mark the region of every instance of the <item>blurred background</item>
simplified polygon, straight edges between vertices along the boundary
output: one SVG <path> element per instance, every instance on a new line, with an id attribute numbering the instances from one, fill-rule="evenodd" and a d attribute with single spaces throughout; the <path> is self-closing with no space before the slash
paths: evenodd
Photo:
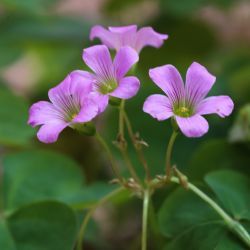
<path id="1" fill-rule="evenodd" d="M 76 69 L 86 69 L 81 57 L 83 49 L 100 41 L 89 42 L 89 30 L 93 25 L 114 26 L 136 24 L 140 27 L 151 26 L 158 32 L 168 34 L 169 38 L 160 49 L 148 47 L 142 50 L 136 73 L 140 79 L 142 88 L 136 97 L 127 102 L 126 107 L 134 128 L 149 145 L 145 152 L 152 175 L 161 174 L 164 168 L 164 158 L 166 146 L 171 132 L 170 121 L 158 122 L 142 111 L 143 102 L 148 95 L 162 92 L 149 80 L 148 69 L 165 64 L 174 64 L 184 76 L 187 69 L 194 60 L 201 63 L 213 74 L 218 77 L 210 95 L 230 95 L 235 104 L 234 112 L 229 118 L 223 119 L 213 116 L 207 117 L 210 125 L 209 133 L 198 139 L 188 139 L 180 135 L 174 149 L 173 161 L 192 181 L 204 186 L 203 178 L 210 172 L 221 169 L 235 171 L 241 176 L 249 176 L 250 170 L 250 9 L 250 0 L 190 0 L 186 1 L 162 0 L 0 0 L 0 115 L 1 193 L 2 199 L 0 212 L 8 211 L 23 205 L 49 198 L 68 203 L 86 199 L 89 204 L 111 188 L 103 184 L 112 178 L 108 162 L 93 138 L 80 136 L 70 129 L 66 129 L 55 144 L 47 146 L 37 141 L 35 134 L 36 130 L 26 125 L 29 105 L 39 100 L 47 100 L 48 89 L 60 83 L 69 72 Z M 139 249 L 141 224 L 141 201 L 129 198 L 128 194 L 116 198 L 113 205 L 107 205 L 97 211 L 87 231 L 85 242 L 88 249 Z M 116 138 L 118 125 L 117 108 L 111 107 L 96 120 L 99 131 L 109 142 L 124 174 L 127 173 L 118 151 L 111 143 Z M 153 233 L 150 239 L 150 249 L 160 249 L 171 238 L 168 233 Z M 154 198 L 155 212 L 159 211 L 166 196 L 174 188 L 158 191 Z M 86 187 L 79 197 L 71 197 L 70 192 L 78 189 L 73 178 L 78 178 L 77 183 Z M 6 226 L 3 220 L 1 229 L 9 232 L 18 244 L 18 236 L 12 226 Z M 130 154 L 139 174 L 143 177 L 143 170 L 130 146 Z M 63 163 L 66 167 L 73 165 L 75 173 L 60 168 Z M 192 247 L 188 249 L 214 249 Z M 170 249 L 182 249 L 176 245 Z M 227 249 L 245 249 L 232 247 Z M 70 174 L 72 179 L 68 180 Z"/>

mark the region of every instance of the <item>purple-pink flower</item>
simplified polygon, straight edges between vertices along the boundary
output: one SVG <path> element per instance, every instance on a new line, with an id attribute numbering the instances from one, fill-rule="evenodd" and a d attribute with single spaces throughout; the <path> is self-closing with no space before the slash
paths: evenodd
<path id="1" fill-rule="evenodd" d="M 182 133 L 188 137 L 199 137 L 205 134 L 208 130 L 209 126 L 207 120 L 201 115 L 205 115 L 215 113 L 221 117 L 224 117 L 230 115 L 234 106 L 233 102 L 229 96 L 216 96 L 206 97 L 206 96 L 212 87 L 216 79 L 216 77 L 209 73 L 206 68 L 194 61 L 188 69 L 186 76 L 186 82 L 185 87 L 181 76 L 177 69 L 171 65 L 167 65 L 151 69 L 149 72 L 150 77 L 156 84 L 159 87 L 164 91 L 167 96 L 158 94 L 151 95 L 146 100 L 143 107 L 144 112 L 148 113 L 153 117 L 160 121 L 165 120 L 171 117 L 174 117 Z"/>
<path id="2" fill-rule="evenodd" d="M 99 38 L 103 44 L 107 46 L 111 49 L 115 49 L 117 51 L 124 46 L 128 46 L 133 48 L 139 53 L 143 47 L 148 46 L 159 48 L 168 37 L 168 35 L 158 33 L 150 27 L 146 27 L 142 28 L 137 31 L 137 26 L 135 25 L 126 26 L 118 27 L 109 27 L 106 29 L 99 25 L 95 25 L 91 30 L 90 35 L 90 39 Z"/>
<path id="3" fill-rule="evenodd" d="M 139 60 L 138 55 L 135 50 L 129 47 L 122 47 L 117 53 L 113 61 L 112 60 L 110 53 L 108 49 L 105 45 L 97 45 L 84 49 L 83 56 L 84 61 L 93 72 L 94 73 L 85 72 L 85 74 L 88 78 L 93 84 L 93 91 L 92 96 L 94 96 L 99 106 L 100 112 L 102 112 L 106 107 L 108 105 L 109 97 L 110 96 L 122 99 L 128 99 L 136 95 L 139 89 L 140 85 L 140 81 L 136 77 L 132 76 L 125 76 L 129 69 Z"/>
<path id="4" fill-rule="evenodd" d="M 41 126 L 37 134 L 39 140 L 45 143 L 52 143 L 56 141 L 61 131 L 68 126 L 74 128 L 80 124 L 91 121 L 99 112 L 97 103 L 91 98 L 92 84 L 88 79 L 84 71 L 73 71 L 57 86 L 49 90 L 49 98 L 51 102 L 45 101 L 40 101 L 32 105 L 29 111 L 29 117 L 28 124 L 34 127 L 41 125 Z"/>

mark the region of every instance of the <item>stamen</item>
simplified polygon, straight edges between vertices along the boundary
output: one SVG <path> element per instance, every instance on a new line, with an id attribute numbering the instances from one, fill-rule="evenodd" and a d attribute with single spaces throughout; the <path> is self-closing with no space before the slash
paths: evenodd
<path id="1" fill-rule="evenodd" d="M 185 107 L 180 107 L 180 112 L 185 113 L 189 112 L 189 109 Z"/>
<path id="2" fill-rule="evenodd" d="M 100 82 L 98 85 L 98 91 L 103 94 L 107 94 L 112 92 L 116 89 L 118 84 L 117 84 L 116 80 L 112 79 L 109 80 L 104 82 Z"/>
<path id="3" fill-rule="evenodd" d="M 190 108 L 185 106 L 181 106 L 181 107 L 178 106 L 174 108 L 174 113 L 179 116 L 184 117 L 188 117 L 192 116 L 193 112 L 194 111 Z"/>

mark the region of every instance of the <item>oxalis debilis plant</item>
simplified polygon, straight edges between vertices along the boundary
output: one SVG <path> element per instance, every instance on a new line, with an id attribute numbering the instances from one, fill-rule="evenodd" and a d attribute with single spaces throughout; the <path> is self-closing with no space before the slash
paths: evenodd
<path id="1" fill-rule="evenodd" d="M 188 181 L 187 177 L 171 164 L 171 155 L 176 136 L 181 133 L 188 137 L 200 137 L 207 133 L 209 126 L 203 115 L 214 114 L 225 117 L 231 114 L 234 104 L 229 96 L 218 96 L 206 97 L 215 82 L 216 78 L 203 66 L 196 62 L 192 63 L 187 71 L 185 85 L 178 70 L 172 65 L 166 65 L 150 69 L 149 75 L 152 80 L 164 93 L 151 95 L 144 101 L 143 110 L 158 121 L 171 119 L 173 132 L 166 150 L 166 160 L 162 175 L 152 177 L 145 157 L 143 153 L 143 146 L 148 145 L 133 130 L 129 117 L 125 109 L 125 102 L 136 95 L 140 87 L 140 80 L 134 76 L 125 76 L 131 68 L 135 74 L 135 67 L 139 59 L 139 54 L 142 48 L 149 46 L 159 48 L 169 36 L 157 33 L 150 26 L 138 30 L 136 25 L 121 27 L 110 27 L 106 29 L 101 26 L 93 26 L 90 35 L 90 39 L 99 38 L 103 44 L 90 47 L 83 51 L 83 60 L 91 71 L 76 70 L 72 72 L 57 86 L 49 90 L 48 94 L 50 101 L 40 101 L 32 105 L 29 111 L 29 118 L 28 123 L 32 126 L 41 126 L 37 134 L 38 139 L 45 143 L 52 143 L 56 141 L 61 131 L 68 126 L 82 134 L 95 137 L 99 142 L 109 157 L 114 176 L 112 182 L 120 186 L 102 199 L 86 214 L 79 233 L 77 248 L 81 249 L 85 229 L 90 218 L 96 208 L 120 192 L 126 189 L 143 201 L 141 249 L 147 250 L 147 222 L 150 199 L 156 190 L 161 188 L 172 182 L 181 185 L 186 189 L 192 191 L 213 208 L 222 218 L 231 231 L 237 235 L 250 248 L 250 239 L 249 235 L 243 226 L 232 218 L 217 204 L 202 191 Z M 96 129 L 92 120 L 106 110 L 109 104 L 119 107 L 119 129 L 115 143 L 120 150 L 131 176 L 128 180 L 122 176 L 116 161 L 109 146 Z M 128 155 L 127 142 L 125 135 L 126 128 L 139 160 L 145 171 L 145 176 L 143 180 L 139 178 Z M 109 49 L 115 49 L 116 53 L 112 60 Z"/>

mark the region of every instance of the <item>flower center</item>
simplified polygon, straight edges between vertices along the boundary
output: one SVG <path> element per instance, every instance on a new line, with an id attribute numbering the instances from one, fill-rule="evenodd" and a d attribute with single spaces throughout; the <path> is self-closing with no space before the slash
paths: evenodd
<path id="1" fill-rule="evenodd" d="M 174 113 L 179 116 L 184 117 L 189 117 L 191 116 L 193 112 L 192 109 L 189 108 L 185 106 L 182 106 L 174 108 Z"/>
<path id="2" fill-rule="evenodd" d="M 70 122 L 73 121 L 74 118 L 77 117 L 77 116 L 79 112 L 79 110 L 71 110 L 73 111 L 69 111 L 69 113 L 65 114 L 64 119 L 66 122 Z"/>
<path id="3" fill-rule="evenodd" d="M 71 115 L 71 120 L 72 120 L 79 114 L 74 113 Z"/>
<path id="4" fill-rule="evenodd" d="M 99 92 L 102 94 L 107 94 L 112 92 L 116 89 L 118 85 L 116 80 L 112 79 L 113 80 L 109 80 L 99 85 Z"/>

